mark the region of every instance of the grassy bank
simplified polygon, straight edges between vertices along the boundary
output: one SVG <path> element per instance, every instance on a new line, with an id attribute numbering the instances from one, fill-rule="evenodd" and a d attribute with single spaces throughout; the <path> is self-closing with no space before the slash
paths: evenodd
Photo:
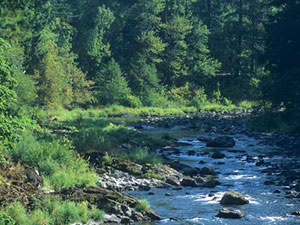
<path id="1" fill-rule="evenodd" d="M 134 117 L 139 117 L 156 116 L 160 117 L 165 116 L 182 116 L 187 114 L 191 114 L 199 112 L 201 110 L 232 110 L 251 109 L 258 104 L 254 102 L 244 101 L 236 105 L 234 104 L 228 104 L 226 105 L 218 103 L 207 103 L 203 104 L 198 107 L 179 107 L 169 107 L 165 108 L 155 107 L 145 107 L 133 108 L 115 105 L 109 106 L 102 108 L 92 108 L 84 110 L 79 108 L 71 110 L 61 109 L 53 109 L 46 111 L 40 112 L 39 116 L 44 117 L 50 116 L 55 117 L 62 121 L 71 121 L 76 119 L 80 117 L 87 118 L 94 118 L 127 117 L 127 118 Z"/>

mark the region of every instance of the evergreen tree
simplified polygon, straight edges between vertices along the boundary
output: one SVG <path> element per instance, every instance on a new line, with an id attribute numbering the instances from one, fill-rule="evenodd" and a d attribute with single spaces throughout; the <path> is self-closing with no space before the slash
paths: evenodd
<path id="1" fill-rule="evenodd" d="M 274 22 L 270 24 L 269 29 L 268 50 L 267 59 L 269 62 L 269 67 L 271 70 L 271 76 L 266 78 L 263 88 L 265 95 L 265 97 L 273 102 L 275 106 L 280 106 L 282 102 L 287 109 L 299 109 L 300 105 L 300 78 L 299 80 L 300 66 L 299 64 L 300 60 L 300 0 L 288 0 L 290 1 L 275 0 L 273 3 L 273 12 L 274 14 L 271 20 Z"/>
<path id="2" fill-rule="evenodd" d="M 97 73 L 97 75 L 95 78 L 95 85 L 94 90 L 95 94 L 94 94 L 98 102 L 102 105 L 113 104 L 130 105 L 130 100 L 131 92 L 128 87 L 126 79 L 122 75 L 120 67 L 113 58 Z"/>

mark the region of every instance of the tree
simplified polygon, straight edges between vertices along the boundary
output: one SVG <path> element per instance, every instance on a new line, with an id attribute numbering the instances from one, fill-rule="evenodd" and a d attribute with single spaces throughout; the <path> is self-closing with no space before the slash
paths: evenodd
<path id="1" fill-rule="evenodd" d="M 0 38 L 0 141 L 2 145 L 6 146 L 11 147 L 15 141 L 17 136 L 18 129 L 20 126 L 17 120 L 17 111 L 15 106 L 16 100 L 16 94 L 14 90 L 16 85 L 16 81 L 12 78 L 11 73 L 11 69 L 7 63 L 5 57 L 5 53 L 10 47 L 7 42 Z"/>
<path id="2" fill-rule="evenodd" d="M 128 87 L 126 79 L 122 75 L 121 69 L 117 62 L 113 58 L 96 74 L 95 81 L 94 94 L 98 102 L 102 105 L 113 104 L 130 105 L 130 101 L 131 91 Z"/>
<path id="3" fill-rule="evenodd" d="M 299 75 L 300 71 L 300 67 L 299 63 L 300 59 L 300 0 L 288 0 L 290 1 L 275 0 L 273 3 L 273 11 L 274 15 L 271 21 L 273 21 L 268 28 L 269 32 L 267 58 L 271 72 L 271 76 L 267 78 L 266 82 L 264 84 L 263 88 L 265 95 L 265 97 L 273 102 L 275 106 L 281 106 L 282 102 L 287 109 L 299 109 L 300 105 L 300 80 Z"/>

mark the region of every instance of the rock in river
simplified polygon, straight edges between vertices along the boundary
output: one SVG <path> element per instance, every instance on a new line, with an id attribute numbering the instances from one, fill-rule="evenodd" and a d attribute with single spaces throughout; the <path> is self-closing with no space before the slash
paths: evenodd
<path id="1" fill-rule="evenodd" d="M 236 143 L 235 144 L 235 140 L 231 137 L 225 136 L 221 136 L 223 137 L 218 137 L 213 139 L 208 142 L 207 142 L 206 146 L 209 147 L 234 147 Z"/>
<path id="2" fill-rule="evenodd" d="M 224 209 L 221 209 L 217 215 L 217 217 L 223 218 L 238 219 L 243 218 L 245 215 L 245 213 L 240 210 L 234 209 L 222 208 Z"/>
<path id="3" fill-rule="evenodd" d="M 214 159 L 222 159 L 226 156 L 222 153 L 220 152 L 217 152 L 213 153 L 211 157 Z"/>
<path id="4" fill-rule="evenodd" d="M 200 175 L 202 176 L 211 175 L 215 175 L 215 172 L 212 168 L 204 167 L 200 169 Z"/>
<path id="5" fill-rule="evenodd" d="M 227 194 L 226 192 L 222 198 L 220 203 L 223 205 L 240 205 L 249 204 L 249 200 L 248 200 L 243 196 L 239 193 L 237 192 L 227 192 Z"/>
<path id="6" fill-rule="evenodd" d="M 296 211 L 291 214 L 295 216 L 300 216 L 300 210 Z"/>

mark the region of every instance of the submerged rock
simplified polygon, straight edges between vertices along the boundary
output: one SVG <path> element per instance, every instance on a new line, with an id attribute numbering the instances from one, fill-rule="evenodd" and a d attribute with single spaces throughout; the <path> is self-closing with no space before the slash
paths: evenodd
<path id="1" fill-rule="evenodd" d="M 222 198 L 220 203 L 223 205 L 240 205 L 249 204 L 249 200 L 247 199 L 239 193 L 237 192 L 227 192 L 227 194 L 226 192 Z"/>
<path id="2" fill-rule="evenodd" d="M 191 150 L 187 152 L 188 156 L 191 156 L 196 155 L 196 152 L 192 150 Z"/>
<path id="3" fill-rule="evenodd" d="M 225 155 L 223 153 L 219 152 L 214 152 L 216 153 L 213 153 L 211 157 L 215 159 L 221 159 L 225 158 Z"/>
<path id="4" fill-rule="evenodd" d="M 221 136 L 223 137 L 218 137 L 208 141 L 206 145 L 208 147 L 234 147 L 236 145 L 235 140 L 231 137 L 225 136 Z"/>
<path id="5" fill-rule="evenodd" d="M 240 210 L 234 209 L 222 208 L 224 209 L 221 209 L 217 215 L 217 217 L 223 218 L 238 219 L 242 218 L 246 215 L 245 214 L 244 212 Z"/>

